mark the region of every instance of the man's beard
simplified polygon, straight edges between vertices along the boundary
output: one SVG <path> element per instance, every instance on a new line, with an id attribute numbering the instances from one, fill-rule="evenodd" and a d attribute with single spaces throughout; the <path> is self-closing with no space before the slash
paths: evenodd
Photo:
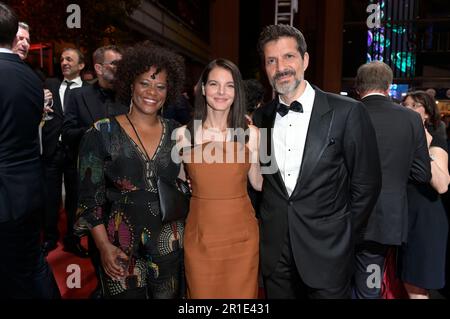
<path id="1" fill-rule="evenodd" d="M 282 95 L 288 95 L 292 93 L 297 89 L 301 82 L 303 78 L 304 77 L 297 78 L 296 76 L 296 72 L 293 70 L 288 70 L 281 72 L 277 72 L 271 80 L 272 87 L 276 90 L 275 91 Z M 283 83 L 278 83 L 277 80 L 278 79 L 286 75 L 290 75 L 294 77 L 294 81 L 293 82 L 289 82 L 282 84 Z"/>
<path id="2" fill-rule="evenodd" d="M 115 78 L 115 74 L 111 72 L 105 72 L 103 76 L 103 79 L 109 83 L 114 83 Z"/>

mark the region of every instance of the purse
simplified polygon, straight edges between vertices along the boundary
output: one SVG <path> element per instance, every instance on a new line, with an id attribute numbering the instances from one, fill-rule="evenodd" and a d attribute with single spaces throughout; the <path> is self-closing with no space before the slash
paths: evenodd
<path id="1" fill-rule="evenodd" d="M 157 179 L 157 183 L 159 200 L 161 217 L 163 223 L 172 222 L 178 220 L 184 220 L 187 216 L 189 210 L 189 206 L 191 194 L 190 189 L 188 183 L 178 178 L 177 178 L 175 182 L 171 182 L 160 175 Z"/>

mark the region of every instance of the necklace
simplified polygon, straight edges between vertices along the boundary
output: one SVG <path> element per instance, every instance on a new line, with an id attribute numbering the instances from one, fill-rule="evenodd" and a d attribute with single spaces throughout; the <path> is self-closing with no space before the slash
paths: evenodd
<path id="1" fill-rule="evenodd" d="M 126 117 L 134 132 L 138 140 L 140 145 L 142 148 L 144 153 L 147 160 L 148 161 L 150 161 L 150 158 L 145 148 L 137 131 L 135 127 L 131 121 L 128 116 L 128 114 L 125 114 Z"/>

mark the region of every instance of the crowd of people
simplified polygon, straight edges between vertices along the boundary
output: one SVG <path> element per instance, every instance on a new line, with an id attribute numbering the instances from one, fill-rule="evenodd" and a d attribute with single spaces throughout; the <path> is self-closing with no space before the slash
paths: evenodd
<path id="1" fill-rule="evenodd" d="M 55 248 L 60 237 L 57 226 L 64 182 L 67 232 L 63 240 L 64 250 L 92 260 L 99 284 L 94 293 L 103 298 L 114 299 L 240 298 L 251 299 L 260 297 L 260 282 L 268 299 L 378 299 L 383 297 L 383 281 L 388 252 L 397 254 L 397 272 L 410 298 L 428 298 L 430 289 L 439 289 L 445 286 L 448 228 L 448 216 L 439 195 L 446 193 L 450 182 L 446 133 L 442 128 L 439 111 L 432 97 L 423 91 L 409 92 L 400 105 L 389 99 L 389 88 L 393 80 L 392 69 L 382 61 L 360 65 L 356 75 L 356 88 L 361 101 L 323 91 L 303 78 L 310 60 L 304 35 L 294 27 L 286 25 L 269 25 L 262 30 L 258 42 L 258 52 L 276 97 L 264 105 L 264 89 L 257 80 L 244 81 L 238 67 L 231 61 L 221 58 L 211 61 L 204 69 L 195 86 L 193 113 L 180 106 L 185 83 L 184 59 L 172 50 L 146 41 L 124 49 L 110 45 L 95 49 L 93 61 L 97 80 L 92 84 L 82 80 L 81 73 L 85 66 L 85 57 L 78 48 L 63 49 L 60 60 L 63 79 L 48 79 L 44 82 L 24 63 L 30 44 L 29 29 L 7 5 L 0 4 L 0 144 L 0 245 L 3 255 L 0 265 L 0 298 L 60 298 L 59 290 L 45 257 Z M 188 218 L 162 222 L 158 178 L 163 178 L 176 186 L 176 179 L 188 181 L 191 189 Z M 84 235 L 89 238 L 88 250 L 79 241 Z M 374 268 L 379 277 L 372 283 Z"/>

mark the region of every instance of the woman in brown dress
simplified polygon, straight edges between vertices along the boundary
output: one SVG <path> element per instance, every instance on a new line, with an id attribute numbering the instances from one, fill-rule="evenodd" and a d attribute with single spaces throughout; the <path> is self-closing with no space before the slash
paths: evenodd
<path id="1" fill-rule="evenodd" d="M 186 221 L 184 241 L 185 245 L 185 266 L 188 298 L 258 298 L 259 232 L 258 223 L 247 192 L 247 180 L 258 190 L 262 189 L 262 181 L 258 159 L 259 132 L 256 127 L 247 125 L 245 118 L 245 99 L 241 75 L 238 69 L 232 62 L 222 59 L 218 59 L 211 62 L 204 70 L 197 86 L 194 116 L 193 121 L 177 131 L 178 146 L 183 148 L 182 156 L 185 171 L 191 182 L 192 188 L 192 195 L 189 214 Z"/>

